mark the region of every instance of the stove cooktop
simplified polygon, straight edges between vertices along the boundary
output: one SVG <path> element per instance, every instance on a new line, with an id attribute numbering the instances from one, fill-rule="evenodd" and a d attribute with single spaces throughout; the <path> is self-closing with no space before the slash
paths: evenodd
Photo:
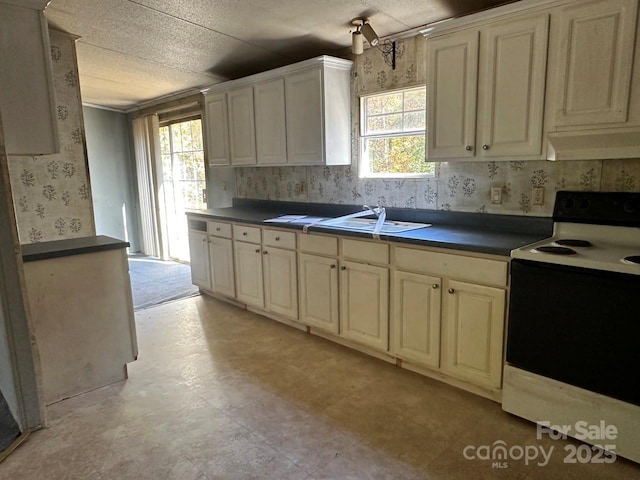
<path id="1" fill-rule="evenodd" d="M 640 275 L 640 229 L 635 228 L 623 227 L 558 223 L 554 227 L 554 235 L 550 238 L 522 247 L 511 252 L 511 257 L 516 258 L 547 263 Z"/>

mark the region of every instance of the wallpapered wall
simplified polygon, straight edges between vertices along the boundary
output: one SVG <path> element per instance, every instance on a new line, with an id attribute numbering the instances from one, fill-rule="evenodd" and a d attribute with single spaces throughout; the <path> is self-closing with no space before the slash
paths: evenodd
<path id="1" fill-rule="evenodd" d="M 57 118 L 61 149 L 59 154 L 34 157 L 13 156 L 9 157 L 10 180 L 14 199 L 20 242 L 23 244 L 77 237 L 91 236 L 95 234 L 90 186 L 86 156 L 85 139 L 75 46 L 75 37 L 55 30 L 50 30 L 51 51 Z"/>
<path id="2" fill-rule="evenodd" d="M 437 163 L 434 178 L 410 179 L 360 179 L 357 172 L 359 119 L 359 95 L 373 93 L 388 89 L 407 87 L 426 83 L 426 43 L 422 35 L 398 42 L 398 59 L 395 71 L 386 65 L 380 52 L 373 48 L 355 59 L 355 74 L 352 78 L 352 167 L 253 167 L 236 169 L 236 195 L 241 198 L 347 204 L 360 203 L 375 204 L 379 199 L 387 206 L 504 214 L 526 214 L 548 216 L 552 214 L 555 192 L 561 189 L 635 191 L 640 190 L 640 159 L 555 162 L 544 161 L 446 162 Z M 532 186 L 545 186 L 545 204 L 541 206 L 531 205 Z M 503 203 L 496 205 L 490 202 L 490 190 L 492 186 L 503 187 Z"/>

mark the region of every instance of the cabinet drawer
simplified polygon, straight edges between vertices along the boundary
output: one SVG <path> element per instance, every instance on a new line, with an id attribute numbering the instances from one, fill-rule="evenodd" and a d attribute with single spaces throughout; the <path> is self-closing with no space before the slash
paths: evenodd
<path id="1" fill-rule="evenodd" d="M 389 246 L 386 244 L 346 239 L 342 239 L 342 253 L 345 258 L 371 263 L 384 264 L 389 264 Z"/>
<path id="2" fill-rule="evenodd" d="M 234 239 L 252 243 L 261 243 L 261 232 L 259 227 L 250 227 L 250 226 L 234 224 L 233 227 L 233 237 Z"/>
<path id="3" fill-rule="evenodd" d="M 227 238 L 232 238 L 232 233 L 231 224 L 227 223 L 210 221 L 208 223 L 208 233 L 211 235 Z"/>
<path id="4" fill-rule="evenodd" d="M 471 281 L 475 283 L 507 286 L 508 262 L 441 253 L 399 247 L 395 247 L 395 266 L 399 269 Z"/>
<path id="5" fill-rule="evenodd" d="M 286 232 L 277 230 L 265 229 L 263 231 L 263 244 L 266 246 L 278 247 L 292 250 L 296 248 L 295 232 Z"/>
<path id="6" fill-rule="evenodd" d="M 337 256 L 338 252 L 338 241 L 337 237 L 333 237 L 309 234 L 300 234 L 299 239 L 300 251 L 330 256 Z"/>

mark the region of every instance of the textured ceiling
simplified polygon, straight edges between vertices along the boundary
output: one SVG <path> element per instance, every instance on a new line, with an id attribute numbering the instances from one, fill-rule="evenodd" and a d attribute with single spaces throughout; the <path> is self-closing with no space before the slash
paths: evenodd
<path id="1" fill-rule="evenodd" d="M 493 7 L 514 0 L 144 0 L 53 0 L 44 12 L 51 26 L 79 36 L 77 51 L 83 100 L 88 103 L 123 109 L 169 94 L 237 78 L 322 54 L 340 54 L 350 45 L 350 19 L 365 15 L 380 36 L 390 35 L 436 21 Z"/>

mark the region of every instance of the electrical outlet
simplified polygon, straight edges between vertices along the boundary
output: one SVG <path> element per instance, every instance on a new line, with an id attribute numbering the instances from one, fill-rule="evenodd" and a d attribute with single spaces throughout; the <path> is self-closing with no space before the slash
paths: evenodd
<path id="1" fill-rule="evenodd" d="M 545 188 L 542 186 L 534 186 L 532 190 L 532 204 L 535 205 L 544 205 L 544 194 Z"/>
<path id="2" fill-rule="evenodd" d="M 491 190 L 491 203 L 494 204 L 501 204 L 502 202 L 502 188 L 500 187 L 492 187 Z"/>
<path id="3" fill-rule="evenodd" d="M 221 187 L 222 191 L 227 191 L 227 183 L 223 181 L 222 183 L 221 181 Z"/>

